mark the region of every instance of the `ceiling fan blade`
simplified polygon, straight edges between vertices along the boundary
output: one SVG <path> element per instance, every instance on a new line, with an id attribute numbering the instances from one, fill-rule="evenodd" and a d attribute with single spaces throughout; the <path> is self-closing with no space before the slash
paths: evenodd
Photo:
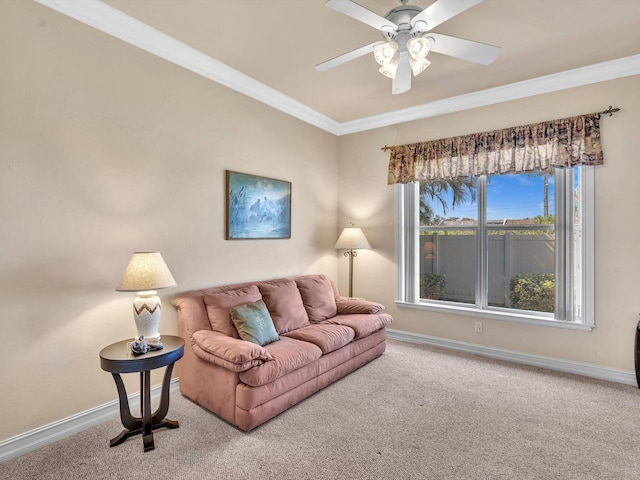
<path id="1" fill-rule="evenodd" d="M 332 68 L 365 55 L 369 53 L 373 52 L 374 47 L 385 42 L 379 41 L 362 47 L 329 60 L 315 66 L 315 69 L 319 71 L 325 71 Z"/>
<path id="2" fill-rule="evenodd" d="M 398 66 L 395 77 L 392 82 L 392 94 L 401 94 L 411 89 L 411 71 L 408 52 L 401 52 L 398 61 Z"/>
<path id="3" fill-rule="evenodd" d="M 381 16 L 349 0 L 328 0 L 326 5 L 335 10 L 382 31 L 396 31 L 398 26 Z"/>
<path id="4" fill-rule="evenodd" d="M 451 18 L 480 3 L 485 0 L 438 0 L 411 19 L 412 28 L 416 26 L 417 22 L 421 21 L 427 24 L 426 30 L 421 28 L 422 31 L 428 31 Z"/>
<path id="5" fill-rule="evenodd" d="M 430 51 L 463 59 L 468 61 L 485 65 L 492 63 L 498 56 L 500 48 L 495 46 L 461 38 L 429 32 L 425 37 L 430 41 L 431 45 Z"/>

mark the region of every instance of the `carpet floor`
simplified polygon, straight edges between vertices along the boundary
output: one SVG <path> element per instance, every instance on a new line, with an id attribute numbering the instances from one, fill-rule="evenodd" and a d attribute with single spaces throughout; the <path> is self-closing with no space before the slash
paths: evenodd
<path id="1" fill-rule="evenodd" d="M 180 421 L 180 429 L 154 431 L 156 450 L 143 454 L 141 437 L 134 437 L 111 449 L 107 441 L 123 429 L 117 418 L 0 465 L 0 478 L 9 480 L 38 479 L 223 479 L 227 480 L 398 479 L 613 480 L 640 479 L 640 391 L 634 387 L 513 364 L 427 346 L 390 341 L 384 355 L 251 432 L 243 433 L 180 395 L 173 393 L 168 418 Z"/>

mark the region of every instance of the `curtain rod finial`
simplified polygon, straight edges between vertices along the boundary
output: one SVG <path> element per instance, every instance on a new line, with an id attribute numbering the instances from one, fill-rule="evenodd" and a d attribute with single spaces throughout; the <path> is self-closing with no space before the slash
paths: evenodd
<path id="1" fill-rule="evenodd" d="M 599 113 L 600 116 L 605 115 L 609 115 L 610 117 L 615 113 L 621 110 L 620 109 L 620 108 L 609 106 L 609 108 L 607 110 L 600 112 Z"/>

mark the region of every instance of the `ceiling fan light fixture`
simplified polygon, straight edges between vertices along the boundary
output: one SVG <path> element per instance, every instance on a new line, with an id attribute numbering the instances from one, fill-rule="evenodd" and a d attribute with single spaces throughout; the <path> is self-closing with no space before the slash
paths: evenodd
<path id="1" fill-rule="evenodd" d="M 385 76 L 393 79 L 395 77 L 398 66 L 398 44 L 394 41 L 390 41 L 379 45 L 374 48 L 374 56 L 376 60 L 381 66 L 379 72 Z"/>
<path id="2" fill-rule="evenodd" d="M 431 63 L 430 61 L 425 58 L 419 59 L 410 58 L 409 60 L 413 76 L 416 76 L 423 72 Z"/>
<path id="3" fill-rule="evenodd" d="M 425 38 L 420 37 L 420 38 L 413 37 L 408 40 L 406 44 L 407 49 L 411 57 L 416 60 L 423 59 L 426 57 L 430 50 L 430 42 Z"/>
<path id="4" fill-rule="evenodd" d="M 380 67 L 378 71 L 385 76 L 392 79 L 396 78 L 396 74 L 398 67 L 398 61 L 396 56 L 386 63 Z"/>
<path id="5" fill-rule="evenodd" d="M 396 55 L 398 49 L 398 45 L 395 41 L 390 41 L 379 45 L 374 48 L 374 56 L 377 62 L 383 67 L 392 61 Z"/>
<path id="6" fill-rule="evenodd" d="M 413 75 L 416 76 L 423 72 L 431 63 L 426 57 L 430 50 L 430 42 L 425 38 L 418 38 L 414 37 L 407 40 L 406 47 L 410 57 L 409 60 Z"/>

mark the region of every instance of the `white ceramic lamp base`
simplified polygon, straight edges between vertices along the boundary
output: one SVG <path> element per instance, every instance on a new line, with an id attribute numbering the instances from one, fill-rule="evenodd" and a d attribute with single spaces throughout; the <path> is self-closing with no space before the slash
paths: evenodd
<path id="1" fill-rule="evenodd" d="M 146 291 L 138 293 L 133 305 L 134 317 L 137 329 L 137 338 L 143 337 L 148 346 L 154 349 L 161 349 L 163 346 L 160 339 L 160 335 L 158 329 L 161 313 L 161 301 L 156 291 Z"/>

